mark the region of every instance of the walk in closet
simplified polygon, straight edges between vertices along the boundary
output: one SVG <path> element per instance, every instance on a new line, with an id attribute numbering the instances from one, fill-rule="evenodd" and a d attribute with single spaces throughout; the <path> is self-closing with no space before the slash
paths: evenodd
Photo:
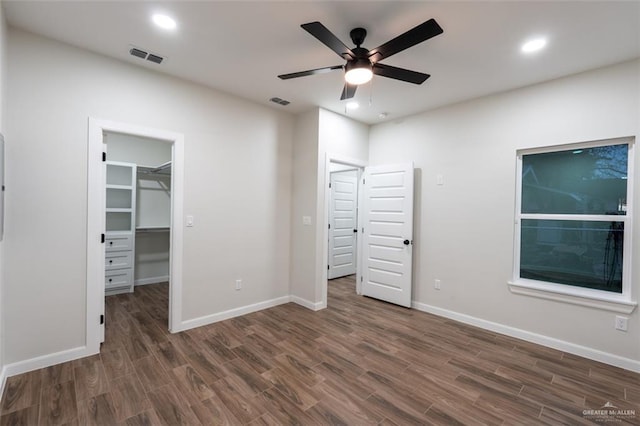
<path id="1" fill-rule="evenodd" d="M 105 222 L 106 228 L 105 243 L 105 290 L 107 296 L 134 291 L 135 286 L 167 282 L 169 278 L 170 248 L 171 190 L 171 145 L 165 142 L 122 134 L 109 133 L 104 136 L 107 155 L 106 167 Z"/>

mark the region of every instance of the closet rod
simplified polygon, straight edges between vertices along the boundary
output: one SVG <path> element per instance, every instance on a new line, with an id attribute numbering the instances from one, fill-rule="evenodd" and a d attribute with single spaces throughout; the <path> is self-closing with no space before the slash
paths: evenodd
<path id="1" fill-rule="evenodd" d="M 138 171 L 139 173 L 148 174 L 158 174 L 166 176 L 170 176 L 170 173 L 160 173 L 164 171 L 165 171 L 171 167 L 171 161 L 162 164 L 156 167 L 142 166 L 138 166 Z"/>
<path id="2" fill-rule="evenodd" d="M 150 171 L 150 173 L 156 173 L 163 170 L 168 168 L 171 167 L 171 161 L 169 161 L 167 162 L 162 164 L 155 168 Z"/>

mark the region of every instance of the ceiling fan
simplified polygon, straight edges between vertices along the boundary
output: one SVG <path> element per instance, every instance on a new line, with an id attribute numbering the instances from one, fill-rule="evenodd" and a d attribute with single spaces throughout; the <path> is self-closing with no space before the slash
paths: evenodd
<path id="1" fill-rule="evenodd" d="M 444 31 L 434 19 L 430 19 L 374 49 L 368 50 L 361 46 L 368 32 L 363 28 L 355 28 L 350 32 L 350 36 L 356 47 L 351 49 L 346 46 L 320 22 L 312 22 L 301 25 L 301 27 L 348 62 L 344 65 L 338 65 L 281 75 L 277 76 L 282 80 L 324 73 L 340 69 L 345 69 L 345 83 L 340 100 L 352 98 L 355 94 L 358 85 L 363 84 L 371 80 L 373 74 L 415 84 L 422 84 L 431 75 L 378 63 L 382 60 L 440 34 Z"/>

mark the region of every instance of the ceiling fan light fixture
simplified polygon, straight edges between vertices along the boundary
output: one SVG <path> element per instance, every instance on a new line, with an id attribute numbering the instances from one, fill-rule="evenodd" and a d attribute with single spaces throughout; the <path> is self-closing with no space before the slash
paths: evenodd
<path id="1" fill-rule="evenodd" d="M 371 63 L 367 59 L 363 60 L 357 60 L 348 62 L 346 65 L 345 81 L 350 84 L 355 85 L 360 85 L 369 82 L 372 78 L 373 75 Z"/>

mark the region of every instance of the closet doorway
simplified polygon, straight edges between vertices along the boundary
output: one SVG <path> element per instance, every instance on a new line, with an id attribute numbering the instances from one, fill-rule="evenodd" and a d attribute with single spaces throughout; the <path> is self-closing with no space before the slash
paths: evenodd
<path id="1" fill-rule="evenodd" d="M 138 286 L 165 283 L 169 282 L 171 210 L 171 181 L 172 163 L 171 144 L 163 141 L 125 134 L 110 132 L 105 132 L 103 139 L 106 154 L 105 217 L 105 295 L 109 296 L 125 293 L 133 293 Z M 107 314 L 106 321 L 111 320 Z"/>
<path id="2" fill-rule="evenodd" d="M 348 166 L 331 163 L 329 189 L 328 254 L 328 280 L 335 279 L 356 274 L 357 240 L 358 185 L 359 169 Z"/>
<path id="3" fill-rule="evenodd" d="M 330 285 L 347 286 L 358 294 L 361 294 L 360 283 L 361 269 L 360 265 L 361 255 L 361 244 L 358 231 L 359 215 L 359 206 L 361 202 L 361 177 L 366 163 L 358 160 L 327 154 L 325 165 L 325 192 L 324 227 L 325 233 L 323 255 L 325 267 L 322 278 L 322 307 L 326 307 L 329 299 L 328 294 Z"/>
<path id="4" fill-rule="evenodd" d="M 105 297 L 134 292 L 137 286 L 157 284 L 166 294 L 168 286 L 167 327 L 170 332 L 180 331 L 181 317 L 182 226 L 183 218 L 182 204 L 183 196 L 183 136 L 177 133 L 106 121 L 90 119 L 89 124 L 87 294 L 87 350 L 91 353 L 98 353 L 104 337 L 105 323 L 110 320 L 105 310 Z"/>

